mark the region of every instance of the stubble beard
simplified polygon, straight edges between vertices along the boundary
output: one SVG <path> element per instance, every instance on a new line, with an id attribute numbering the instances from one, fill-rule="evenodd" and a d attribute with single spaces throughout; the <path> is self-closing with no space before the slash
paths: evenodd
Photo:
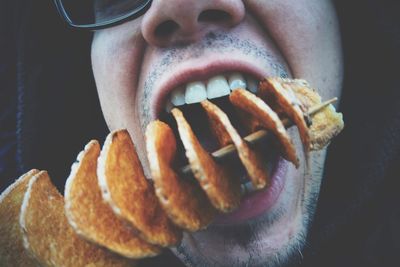
<path id="1" fill-rule="evenodd" d="M 224 242 L 228 244 L 235 244 L 246 250 L 247 254 L 246 258 L 224 258 L 222 262 L 220 259 L 215 259 L 203 254 L 200 250 L 193 253 L 191 248 L 183 243 L 172 251 L 178 256 L 185 266 L 192 267 L 204 266 L 217 267 L 229 266 L 234 267 L 245 267 L 250 266 L 259 267 L 295 267 L 301 264 L 303 257 L 302 251 L 306 245 L 307 235 L 308 231 L 312 224 L 317 204 L 324 167 L 324 162 L 321 158 L 325 159 L 326 150 L 314 152 L 310 160 L 310 168 L 305 174 L 305 182 L 304 189 L 301 194 L 299 211 L 301 212 L 300 217 L 298 231 L 280 250 L 269 252 L 268 256 L 259 247 L 249 246 L 249 244 L 262 243 L 262 237 L 258 235 L 259 229 L 270 226 L 282 216 L 285 214 L 285 210 L 278 210 L 274 216 L 260 222 L 250 222 L 242 225 L 234 226 L 212 226 L 207 231 L 217 233 L 224 238 Z M 191 236 L 187 240 L 194 240 Z"/>
<path id="2" fill-rule="evenodd" d="M 310 158 L 313 164 L 309 171 L 305 174 L 303 191 L 301 192 L 300 203 L 300 207 L 301 217 L 297 233 L 290 240 L 287 244 L 277 251 L 273 251 L 266 256 L 260 249 L 249 247 L 246 251 L 248 255 L 245 259 L 234 258 L 226 259 L 222 262 L 201 254 L 202 252 L 192 253 L 190 248 L 183 244 L 172 250 L 186 266 L 235 266 L 239 267 L 250 266 L 279 267 L 298 266 L 303 258 L 302 251 L 306 243 L 307 233 L 315 211 L 320 187 L 324 160 L 320 161 L 321 153 L 325 156 L 325 152 L 318 152 L 314 152 L 317 159 Z M 138 103 L 140 108 L 141 128 L 144 133 L 147 125 L 153 118 L 149 109 L 153 91 L 152 89 L 154 85 L 168 68 L 171 68 L 176 62 L 180 62 L 186 59 L 201 57 L 205 50 L 211 48 L 217 51 L 225 51 L 231 49 L 239 50 L 250 56 L 263 57 L 266 67 L 274 70 L 276 76 L 285 77 L 290 77 L 285 67 L 279 64 L 274 57 L 267 50 L 255 45 L 249 40 L 242 40 L 224 33 L 209 33 L 201 43 L 183 47 L 170 48 L 153 68 L 144 83 L 143 96 Z M 207 231 L 219 233 L 217 235 L 222 235 L 226 243 L 234 243 L 246 249 L 249 243 L 262 242 L 261 238 L 257 233 L 260 228 L 268 227 L 279 217 L 284 215 L 285 211 L 281 210 L 276 212 L 275 216 L 261 222 L 250 223 L 237 226 L 212 226 Z"/>

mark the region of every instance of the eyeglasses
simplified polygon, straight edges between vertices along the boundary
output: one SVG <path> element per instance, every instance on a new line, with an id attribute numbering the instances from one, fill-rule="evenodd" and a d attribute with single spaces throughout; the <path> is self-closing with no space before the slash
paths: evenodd
<path id="1" fill-rule="evenodd" d="M 60 14 L 69 25 L 76 28 L 81 28 L 91 30 L 97 30 L 117 25 L 129 20 L 137 18 L 146 12 L 150 6 L 152 1 L 150 0 L 53 0 Z"/>

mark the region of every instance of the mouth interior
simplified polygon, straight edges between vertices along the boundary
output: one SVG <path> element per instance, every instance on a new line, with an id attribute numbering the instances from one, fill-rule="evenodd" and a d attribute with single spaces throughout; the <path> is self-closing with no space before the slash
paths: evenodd
<path id="1" fill-rule="evenodd" d="M 200 104 L 196 102 L 196 104 L 185 105 L 178 107 L 183 113 L 194 133 L 205 150 L 211 153 L 221 148 L 210 129 L 208 118 L 206 113 Z M 264 140 L 263 140 L 254 147 L 262 156 L 265 160 L 265 164 L 267 164 L 270 176 L 274 173 L 280 154 L 277 140 L 272 136 Z M 222 111 L 226 113 L 233 126 L 238 132 L 242 138 L 251 133 L 244 128 L 235 108 L 229 101 L 229 96 L 225 96 L 209 100 L 210 101 L 218 106 Z M 216 160 L 220 164 L 226 165 L 241 177 L 241 183 L 248 187 L 250 182 L 248 178 L 247 173 L 236 152 L 220 160 Z M 185 155 L 185 150 L 181 141 L 180 138 L 177 138 L 177 151 L 174 166 L 175 170 L 179 170 L 188 164 L 188 161 Z M 179 135 L 176 122 L 171 113 L 166 112 L 162 112 L 159 119 L 168 124 L 172 129 L 176 137 L 179 137 Z"/>

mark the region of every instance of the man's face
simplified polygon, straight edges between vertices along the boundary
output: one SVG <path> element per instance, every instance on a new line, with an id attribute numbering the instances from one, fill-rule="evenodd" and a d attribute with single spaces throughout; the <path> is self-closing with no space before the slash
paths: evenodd
<path id="1" fill-rule="evenodd" d="M 149 10 L 140 18 L 109 29 L 95 32 L 92 48 L 92 61 L 95 78 L 104 115 L 110 130 L 127 128 L 130 132 L 147 175 L 149 174 L 145 148 L 144 132 L 147 124 L 158 117 L 165 109 L 166 101 L 171 91 L 190 82 L 205 81 L 219 74 L 227 76 L 234 71 L 257 78 L 268 76 L 283 76 L 307 79 L 324 99 L 339 96 L 342 82 L 342 59 L 337 20 L 331 0 L 226 0 L 210 1 L 172 0 L 166 1 L 154 0 Z M 298 169 L 282 160 L 274 179 L 276 192 L 262 191 L 259 195 L 247 198 L 236 213 L 220 218 L 226 224 L 214 224 L 202 231 L 185 235 L 183 243 L 173 251 L 188 265 L 199 266 L 258 266 L 279 265 L 299 254 L 306 234 L 307 225 L 311 217 L 317 200 L 325 156 L 324 151 L 312 153 L 307 166 L 296 130 L 288 131 L 295 142 L 301 164 Z"/>

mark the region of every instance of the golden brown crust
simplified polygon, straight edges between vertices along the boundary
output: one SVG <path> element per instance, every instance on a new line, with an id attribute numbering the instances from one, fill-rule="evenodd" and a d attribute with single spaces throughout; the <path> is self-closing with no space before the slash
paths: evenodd
<path id="1" fill-rule="evenodd" d="M 26 251 L 23 244 L 22 232 L 19 223 L 20 212 L 22 203 L 28 183 L 33 176 L 39 172 L 38 170 L 31 170 L 19 178 L 0 195 L 0 266 L 8 266 L 25 267 L 36 266 L 37 262 Z"/>
<path id="2" fill-rule="evenodd" d="M 115 213 L 122 218 L 133 225 L 139 232 L 140 237 L 153 244 L 164 246 L 170 246 L 177 245 L 180 241 L 182 237 L 182 233 L 170 220 L 158 201 L 154 189 L 153 185 L 144 175 L 142 167 L 129 134 L 126 130 L 119 130 L 111 133 L 107 138 L 99 159 L 98 176 L 103 195 L 103 199 L 109 203 Z"/>
<path id="3" fill-rule="evenodd" d="M 342 114 L 336 112 L 332 106 L 327 108 L 320 113 L 312 117 L 313 123 L 310 128 L 311 142 L 311 150 L 318 150 L 322 149 L 327 146 L 334 137 L 335 137 L 343 130 L 344 126 Z"/>
<path id="4" fill-rule="evenodd" d="M 51 182 L 47 172 L 42 171 L 31 179 L 23 201 L 20 218 L 20 224 L 23 231 L 24 245 L 42 266 L 63 266 L 67 267 L 86 266 L 97 266 L 102 267 L 121 266 L 135 266 L 135 262 L 118 256 L 82 239 L 77 235 L 69 224 L 64 213 L 64 200 L 62 196 Z"/>
<path id="5" fill-rule="evenodd" d="M 286 79 L 278 78 L 268 78 L 262 81 L 261 81 L 258 93 L 258 96 L 262 99 L 268 104 L 273 105 L 273 108 L 277 106 L 279 107 L 278 112 L 282 112 L 292 120 L 298 128 L 303 145 L 305 150 L 307 156 L 310 148 L 310 139 L 308 127 L 306 122 L 304 118 L 304 114 L 305 110 L 303 110 L 301 104 L 296 97 L 290 87 L 285 84 Z"/>
<path id="6" fill-rule="evenodd" d="M 250 114 L 248 113 L 243 110 L 236 108 L 235 112 L 237 115 L 241 124 L 241 128 L 242 126 L 245 130 L 246 132 L 246 135 L 248 135 L 254 132 L 263 128 L 261 124 L 257 119 L 252 116 L 248 115 Z"/>
<path id="7" fill-rule="evenodd" d="M 180 111 L 176 109 L 172 111 L 177 122 L 181 140 L 182 140 L 192 171 L 195 177 L 215 208 L 223 212 L 229 212 L 238 206 L 240 202 L 240 182 L 239 177 L 229 170 L 228 166 L 216 163 L 210 154 L 204 150 Z M 213 120 L 214 118 L 214 111 L 216 111 L 217 107 L 206 100 L 202 104 L 212 122 L 210 125 L 218 140 L 223 143 L 227 142 L 231 143 L 230 137 L 222 125 Z"/>
<path id="8" fill-rule="evenodd" d="M 310 134 L 311 150 L 318 150 L 322 149 L 329 144 L 329 142 L 343 130 L 344 126 L 343 117 L 341 113 L 337 113 L 333 105 L 330 105 L 317 113 L 311 116 L 312 123 L 309 129 Z M 304 80 L 294 79 L 296 80 L 289 80 L 285 79 L 284 83 L 291 88 L 306 111 L 307 111 L 312 107 L 321 103 L 321 98 L 315 90 Z"/>
<path id="9" fill-rule="evenodd" d="M 285 158 L 293 163 L 297 168 L 299 165 L 299 161 L 297 157 L 295 148 L 282 122 L 277 115 L 264 101 L 253 94 L 243 89 L 239 89 L 232 92 L 230 96 L 230 100 L 233 105 L 237 108 L 242 110 L 247 113 L 251 116 L 257 118 L 261 126 L 266 129 L 270 131 L 277 137 L 281 144 L 282 151 Z"/>
<path id="10" fill-rule="evenodd" d="M 237 131 L 233 127 L 225 113 L 212 103 L 208 101 L 203 101 L 202 105 L 205 109 L 209 117 L 211 124 L 213 124 L 215 128 L 219 128 L 219 132 L 229 136 L 236 148 L 240 159 L 248 174 L 249 178 L 252 182 L 255 188 L 263 188 L 269 185 L 269 175 L 266 162 L 264 158 L 255 150 L 250 148 L 248 144 L 241 138 Z M 240 187 L 240 181 L 237 181 L 238 185 L 236 185 Z"/>
<path id="11" fill-rule="evenodd" d="M 216 138 L 218 143 L 220 147 L 223 147 L 232 144 L 232 139 L 231 137 L 225 128 L 218 122 L 218 118 L 214 118 L 214 113 L 215 109 L 211 108 L 212 103 L 207 100 L 201 103 L 207 114 L 209 121 L 209 125 L 212 135 Z"/>
<path id="12" fill-rule="evenodd" d="M 176 139 L 170 127 L 166 124 L 160 121 L 153 121 L 148 126 L 146 132 L 147 153 L 151 171 L 155 184 L 156 192 L 159 199 L 165 210 L 173 221 L 182 228 L 189 231 L 197 231 L 204 228 L 210 224 L 215 214 L 215 210 L 211 205 L 204 192 L 200 189 L 199 185 L 183 178 L 178 177 L 172 166 L 176 153 Z"/>
<path id="13" fill-rule="evenodd" d="M 292 90 L 299 102 L 301 107 L 303 108 L 306 113 L 311 107 L 321 103 L 321 98 L 316 91 L 312 88 L 311 87 L 307 81 L 300 79 L 281 79 L 281 81 L 280 81 L 284 86 L 284 88 L 289 88 Z"/>
<path id="14" fill-rule="evenodd" d="M 98 184 L 97 171 L 97 160 L 100 154 L 100 144 L 96 141 L 90 141 L 79 155 L 76 163 L 72 166 L 70 175 L 66 182 L 65 193 L 65 205 L 66 215 L 70 224 L 79 235 L 97 244 L 105 247 L 123 256 L 130 258 L 141 258 L 158 255 L 161 251 L 161 247 L 151 245 L 139 238 L 132 228 L 130 227 L 114 214 L 110 206 L 103 202 L 100 188 Z"/>
<path id="15" fill-rule="evenodd" d="M 230 173 L 230 169 L 215 162 L 212 156 L 203 149 L 183 115 L 177 108 L 172 111 L 177 122 L 180 135 L 193 173 L 197 181 L 179 177 L 175 169 L 176 139 L 169 126 L 159 121 L 150 122 L 146 132 L 147 153 L 154 184 L 145 177 L 133 144 L 126 130 L 115 131 L 108 136 L 97 165 L 100 149 L 97 141 L 90 142 L 78 157 L 78 162 L 74 164 L 66 186 L 66 204 L 46 173 L 33 170 L 20 178 L 4 192 L 0 196 L 0 265 L 13 266 L 91 266 L 135 266 L 137 262 L 119 256 L 97 245 L 107 248 L 126 257 L 139 258 L 155 255 L 161 251 L 161 246 L 176 246 L 182 238 L 181 228 L 190 231 L 197 231 L 209 225 L 215 216 L 217 209 L 226 213 L 238 206 L 240 201 L 240 184 L 238 179 Z M 298 166 L 296 151 L 281 121 L 292 120 L 298 128 L 307 156 L 309 149 L 316 150 L 324 148 L 344 127 L 342 115 L 331 104 L 305 120 L 305 115 L 313 108 L 321 103 L 321 98 L 306 81 L 296 79 L 268 78 L 262 82 L 258 92 L 259 98 L 243 89 L 235 90 L 230 97 L 232 104 L 238 107 L 238 115 L 250 133 L 265 127 L 277 136 L 281 144 L 284 156 Z M 254 147 L 250 148 L 233 127 L 225 113 L 209 101 L 204 101 L 202 105 L 209 116 L 211 128 L 221 146 L 232 145 L 218 151 L 219 155 L 237 150 L 239 157 L 246 169 L 255 188 L 263 188 L 269 184 L 267 165 Z M 266 134 L 264 130 L 245 138 L 252 141 Z M 76 233 L 91 241 L 82 240 Z"/>

